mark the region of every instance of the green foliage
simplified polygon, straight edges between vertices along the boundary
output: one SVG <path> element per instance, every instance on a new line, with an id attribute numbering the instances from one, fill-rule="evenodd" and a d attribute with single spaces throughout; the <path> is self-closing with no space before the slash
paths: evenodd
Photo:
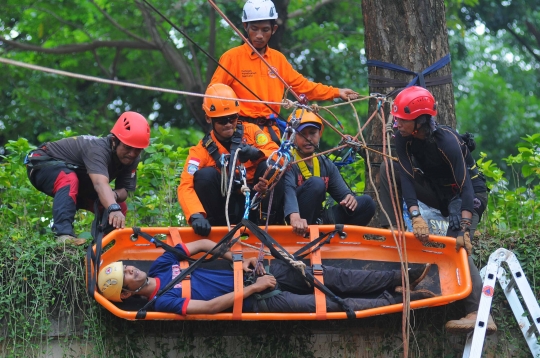
<path id="1" fill-rule="evenodd" d="M 540 163 L 539 159 L 540 135 L 536 134 L 531 136 L 524 137 L 525 142 L 519 143 L 518 148 L 519 154 L 505 159 L 510 166 L 515 183 L 511 187 L 505 177 L 504 172 L 495 166 L 492 160 L 487 160 L 485 153 L 481 153 L 481 158 L 478 162 L 479 167 L 487 178 L 488 186 L 491 190 L 489 197 L 488 218 L 490 229 L 524 233 L 539 229 L 538 218 L 539 209 L 538 198 L 540 194 Z M 525 183 L 522 183 L 521 177 L 525 179 Z M 508 188 L 515 187 L 515 189 Z"/>
<path id="2" fill-rule="evenodd" d="M 128 204 L 130 209 L 135 213 L 130 220 L 135 226 L 180 226 L 186 223 L 177 200 L 176 191 L 178 187 L 180 175 L 187 157 L 188 149 L 176 148 L 169 144 L 165 144 L 171 136 L 171 130 L 159 127 L 157 136 L 153 138 L 152 143 L 145 151 L 145 158 L 138 168 L 138 189 L 134 200 Z M 143 193 L 140 188 L 145 188 Z"/>

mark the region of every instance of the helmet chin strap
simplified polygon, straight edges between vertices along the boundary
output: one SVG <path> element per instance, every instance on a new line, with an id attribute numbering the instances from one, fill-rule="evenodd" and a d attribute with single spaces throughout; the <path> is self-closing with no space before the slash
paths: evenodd
<path id="1" fill-rule="evenodd" d="M 124 289 L 122 289 L 128 292 L 133 294 L 137 294 L 139 292 L 145 287 L 149 284 L 149 278 L 147 277 L 145 282 L 137 289 L 133 291 L 132 290 Z"/>

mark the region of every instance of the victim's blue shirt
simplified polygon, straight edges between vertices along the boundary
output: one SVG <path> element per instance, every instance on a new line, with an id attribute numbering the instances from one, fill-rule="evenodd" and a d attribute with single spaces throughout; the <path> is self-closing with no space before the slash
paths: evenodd
<path id="1" fill-rule="evenodd" d="M 234 275 L 233 271 L 196 268 L 191 274 L 191 299 L 208 301 L 212 299 L 234 291 Z M 178 259 L 171 253 L 165 251 L 151 266 L 147 276 L 157 278 L 157 286 L 159 290 L 163 289 L 167 284 L 180 274 L 181 271 Z M 182 283 L 180 280 L 174 287 L 157 299 L 154 306 L 155 311 L 164 312 L 169 312 L 186 315 L 189 299 L 182 298 Z M 252 305 L 250 297 L 243 302 L 243 311 L 249 311 Z M 185 245 L 180 244 L 175 247 L 180 250 L 190 257 L 189 251 Z M 149 299 L 153 298 L 157 291 Z"/>

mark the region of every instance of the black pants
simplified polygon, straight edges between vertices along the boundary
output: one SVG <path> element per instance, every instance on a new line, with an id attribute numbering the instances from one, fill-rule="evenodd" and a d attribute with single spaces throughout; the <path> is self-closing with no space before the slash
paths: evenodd
<path id="1" fill-rule="evenodd" d="M 387 227 L 390 225 L 396 226 L 396 219 L 393 210 L 390 194 L 390 190 L 391 186 L 387 179 L 387 169 L 384 161 L 380 168 L 380 183 L 379 194 L 382 207 L 387 213 L 390 218 L 390 224 L 385 216 L 382 212 L 380 218 L 380 223 L 382 227 Z M 469 255 L 468 259 L 473 287 L 470 295 L 464 299 L 465 308 L 468 313 L 478 310 L 483 284 L 479 271 L 471 257 Z M 431 187 L 430 183 L 424 180 L 422 176 L 415 176 L 415 191 L 418 199 L 429 206 L 446 212 L 446 208 L 441 208 L 441 203 L 436 192 Z M 488 197 L 486 191 L 479 193 L 475 193 L 475 197 L 481 202 L 480 208 L 474 210 L 470 232 L 471 239 L 473 237 L 484 210 L 487 206 Z M 396 180 L 400 201 L 401 199 L 401 190 L 399 174 L 399 169 L 394 165 Z M 449 227 L 446 236 L 453 237 L 457 237 L 459 231 L 453 230 Z"/>
<path id="2" fill-rule="evenodd" d="M 338 204 L 335 205 L 321 212 L 322 204 L 326 197 L 326 186 L 324 181 L 319 177 L 311 177 L 295 190 L 301 218 L 306 219 L 308 225 L 316 224 L 318 219 L 321 219 L 323 224 L 346 224 L 364 226 L 369 223 L 375 212 L 376 205 L 370 196 L 364 195 L 355 197 L 358 204 L 356 209 L 352 211 Z"/>
<path id="3" fill-rule="evenodd" d="M 194 175 L 194 189 L 206 212 L 210 224 L 214 226 L 226 226 L 226 221 L 225 209 L 226 205 L 226 197 L 222 196 L 221 191 L 221 174 L 215 167 L 206 167 L 196 171 Z M 283 209 L 284 181 L 280 180 L 274 188 L 271 211 L 268 208 L 270 197 L 269 193 L 262 201 L 260 207 L 265 216 L 270 214 L 270 224 L 280 224 L 283 220 Z M 233 184 L 228 207 L 229 219 L 231 223 L 237 223 L 241 221 L 244 215 L 245 207 L 245 197 L 240 191 L 240 186 Z M 267 168 L 266 161 L 262 161 L 258 166 L 254 174 L 254 183 L 258 183 L 258 178 L 263 176 Z M 249 219 L 256 223 L 261 224 L 261 212 L 258 208 L 257 210 L 249 210 Z M 254 195 L 253 189 L 251 192 L 251 199 Z M 250 185 L 251 190 L 254 185 Z"/>
<path id="4" fill-rule="evenodd" d="M 354 297 L 344 298 L 345 302 L 355 311 L 384 306 L 396 303 L 395 298 L 386 290 L 392 290 L 401 283 L 401 270 L 387 271 L 353 270 L 337 268 L 330 266 L 323 266 L 323 276 L 325 284 L 332 292 L 339 296 L 351 296 L 368 295 L 373 297 Z M 269 271 L 276 279 L 282 292 L 264 300 L 269 312 L 315 312 L 315 300 L 312 287 L 308 286 L 301 273 L 279 260 L 273 260 Z M 327 298 L 326 303 L 327 311 L 343 311 L 341 305 Z M 263 305 L 256 301 L 253 308 L 254 312 L 263 312 Z M 312 273 L 312 269 L 306 266 L 306 271 Z"/>
<path id="5" fill-rule="evenodd" d="M 79 208 L 94 212 L 94 203 L 98 196 L 89 177 L 86 173 L 79 173 L 68 168 L 62 164 L 36 168 L 28 167 L 27 173 L 31 183 L 37 189 L 53 198 L 53 222 L 52 231 L 58 236 L 65 234 L 75 236 L 73 225 L 76 212 Z M 119 203 L 122 212 L 125 216 L 127 211 L 127 206 L 125 202 Z M 112 226 L 108 225 L 104 232 L 114 230 Z M 100 204 L 99 209 L 101 214 L 104 209 Z"/>

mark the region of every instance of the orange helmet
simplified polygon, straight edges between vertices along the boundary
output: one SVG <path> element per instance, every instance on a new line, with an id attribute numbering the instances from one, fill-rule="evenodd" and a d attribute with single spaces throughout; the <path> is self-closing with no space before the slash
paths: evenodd
<path id="1" fill-rule="evenodd" d="M 232 88 L 227 85 L 219 83 L 215 83 L 208 87 L 205 94 L 207 95 L 231 98 L 230 100 L 211 98 L 205 97 L 203 103 L 203 108 L 207 116 L 212 118 L 226 116 L 239 113 L 240 106 L 239 101 L 236 100 L 238 97 Z"/>
<path id="2" fill-rule="evenodd" d="M 434 116 L 437 114 L 437 105 L 433 96 L 427 89 L 417 86 L 411 86 L 401 91 L 395 98 L 392 108 L 391 113 L 394 117 L 406 120 L 413 120 L 422 115 L 427 114 Z"/>
<path id="3" fill-rule="evenodd" d="M 120 141 L 126 145 L 136 148 L 140 148 L 142 149 L 148 147 L 150 142 L 150 128 L 145 117 L 138 113 L 134 112 L 124 112 L 118 119 L 116 123 L 110 132 L 116 136 Z"/>
<path id="4" fill-rule="evenodd" d="M 297 109 L 293 112 L 292 112 L 288 118 L 289 123 L 293 117 L 293 113 L 295 118 L 300 119 L 300 124 L 296 129 L 299 133 L 303 129 L 310 126 L 320 129 L 322 135 L 324 127 L 322 120 L 314 113 L 306 110 L 301 109 Z"/>

